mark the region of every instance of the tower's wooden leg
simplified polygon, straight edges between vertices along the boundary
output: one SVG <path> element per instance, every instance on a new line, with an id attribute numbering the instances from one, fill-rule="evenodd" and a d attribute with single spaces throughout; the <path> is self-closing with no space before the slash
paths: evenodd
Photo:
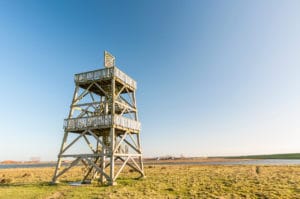
<path id="1" fill-rule="evenodd" d="M 63 152 L 68 135 L 68 132 L 65 132 L 64 135 L 60 150 L 58 157 L 58 159 L 55 170 L 52 180 L 53 185 L 54 184 L 57 183 L 57 176 L 59 172 L 61 165 L 62 160 L 61 159 L 61 153 Z"/>
<path id="2" fill-rule="evenodd" d="M 139 165 L 142 171 L 142 177 L 145 177 L 144 169 L 142 157 L 142 151 L 141 147 L 140 134 L 139 133 L 135 135 L 137 135 L 137 140 L 139 149 L 141 153 L 141 156 L 139 156 Z"/>
<path id="3" fill-rule="evenodd" d="M 106 159 L 105 156 L 102 156 L 101 161 L 101 168 L 103 172 L 104 174 L 105 172 L 105 167 L 106 167 L 105 163 Z M 103 184 L 104 184 L 106 179 L 102 173 L 100 175 L 100 183 Z"/>
<path id="4" fill-rule="evenodd" d="M 115 146 L 114 148 L 115 144 L 115 128 L 111 128 L 110 136 L 111 140 L 110 147 L 110 179 L 108 183 L 110 184 L 108 185 L 116 185 L 116 182 L 114 180 L 115 170 L 114 172 L 115 162 L 115 157 L 114 152 Z"/>

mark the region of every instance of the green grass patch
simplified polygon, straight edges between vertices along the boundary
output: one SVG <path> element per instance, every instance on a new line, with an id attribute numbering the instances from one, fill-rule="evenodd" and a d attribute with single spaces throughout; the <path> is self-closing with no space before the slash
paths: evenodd
<path id="1" fill-rule="evenodd" d="M 300 198 L 300 166 L 262 166 L 240 165 L 225 166 L 223 165 L 169 165 L 159 166 L 157 165 L 152 167 L 145 167 L 147 178 L 141 179 L 135 179 L 134 174 L 127 169 L 119 178 L 116 186 L 102 186 L 95 182 L 89 185 L 75 186 L 70 186 L 67 182 L 74 181 L 78 181 L 82 175 L 80 167 L 76 167 L 61 177 L 62 184 L 54 185 L 49 185 L 54 170 L 53 168 L 10 169 L 0 169 L 0 179 L 12 179 L 0 185 L 0 198 L 20 198 L 24 199 L 31 198 L 45 198 L 47 199 L 54 198 L 147 198 L 231 198 Z"/>

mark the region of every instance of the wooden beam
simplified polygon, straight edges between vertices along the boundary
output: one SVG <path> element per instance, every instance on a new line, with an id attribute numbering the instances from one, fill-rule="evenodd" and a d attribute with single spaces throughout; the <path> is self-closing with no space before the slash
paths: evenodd
<path id="1" fill-rule="evenodd" d="M 89 170 L 87 171 L 82 181 L 82 182 L 86 181 L 86 180 L 91 172 L 92 172 L 93 168 L 93 166 L 90 166 Z M 96 164 L 100 157 L 97 157 L 94 162 Z"/>
<path id="2" fill-rule="evenodd" d="M 74 100 L 73 104 L 75 104 L 88 94 L 89 90 L 94 84 L 95 83 L 91 83 L 88 87 L 88 88 L 84 90 L 84 92 L 79 95 L 81 96 L 79 96 Z"/>
<path id="3" fill-rule="evenodd" d="M 110 178 L 105 172 L 103 172 L 101 168 L 97 166 L 94 162 L 87 158 L 85 158 L 93 167 L 103 175 L 105 176 L 108 181 Z"/>
<path id="4" fill-rule="evenodd" d="M 116 100 L 115 104 L 116 103 L 119 104 L 119 105 L 124 107 L 125 108 L 129 109 L 133 111 L 135 111 L 137 110 L 133 107 L 127 104 L 127 102 L 124 102 L 124 103 L 121 101 Z"/>
<path id="5" fill-rule="evenodd" d="M 124 97 L 120 95 L 121 96 L 119 96 L 121 100 L 122 100 L 129 106 L 134 109 L 133 105 L 128 102 Z"/>
<path id="6" fill-rule="evenodd" d="M 115 156 L 124 157 L 131 156 L 138 157 L 142 155 L 137 153 L 136 154 L 134 153 L 129 154 L 127 153 L 115 153 Z"/>
<path id="7" fill-rule="evenodd" d="M 105 144 L 100 140 L 98 136 L 95 135 L 91 130 L 87 130 L 99 143 L 103 146 L 105 146 Z"/>
<path id="8" fill-rule="evenodd" d="M 76 99 L 78 94 L 79 86 L 76 85 L 76 87 L 74 91 L 72 102 L 70 110 L 68 117 L 70 119 L 72 116 L 74 112 L 74 109 L 72 107 L 73 104 L 77 104 L 75 103 L 75 99 Z"/>
<path id="9" fill-rule="evenodd" d="M 79 157 L 73 161 L 70 165 L 70 166 L 66 168 L 57 175 L 56 174 L 56 178 L 60 177 L 62 175 L 67 171 L 77 164 L 81 159 L 81 157 Z"/>
<path id="10" fill-rule="evenodd" d="M 109 96 L 105 90 L 96 82 L 95 83 L 95 84 L 99 89 L 100 90 L 104 93 L 104 94 L 108 99 Z"/>
<path id="11" fill-rule="evenodd" d="M 77 137 L 66 147 L 64 148 L 60 154 L 64 153 L 68 148 L 69 148 L 78 140 L 83 136 L 84 136 L 84 134 L 88 131 L 86 130 L 84 131 Z"/>
<path id="12" fill-rule="evenodd" d="M 125 134 L 123 134 L 121 139 L 116 146 L 114 150 L 115 154 L 116 153 L 119 147 L 123 141 L 126 137 L 128 133 L 128 131 L 126 131 Z"/>
<path id="13" fill-rule="evenodd" d="M 119 92 L 116 94 L 116 97 L 118 97 L 124 89 L 125 87 L 125 85 L 123 85 Z"/>
<path id="14" fill-rule="evenodd" d="M 83 135 L 84 138 L 89 147 L 92 151 L 92 152 L 96 153 L 96 149 L 95 151 L 92 145 L 87 138 L 86 135 Z"/>
<path id="15" fill-rule="evenodd" d="M 55 170 L 54 175 L 52 181 L 54 183 L 55 183 L 57 179 L 57 175 L 59 171 L 61 164 L 61 157 L 58 157 L 58 159 Z M 61 145 L 59 154 L 61 154 L 63 150 L 63 149 L 65 146 L 68 135 L 68 132 L 65 131 L 64 133 L 63 140 Z"/>
<path id="16" fill-rule="evenodd" d="M 76 104 L 72 105 L 72 107 L 78 107 L 90 105 L 96 105 L 100 103 L 98 102 L 92 102 L 88 103 Z"/>
<path id="17" fill-rule="evenodd" d="M 113 180 L 117 180 L 116 179 L 125 166 L 128 161 L 130 157 L 129 155 L 127 158 L 123 163 L 119 170 L 115 175 Z"/>
<path id="18" fill-rule="evenodd" d="M 129 136 L 137 149 L 139 149 L 139 147 L 135 139 L 133 138 L 131 133 L 129 133 Z"/>
<path id="19" fill-rule="evenodd" d="M 136 151 L 136 152 L 141 153 L 140 149 L 135 148 L 135 146 L 134 146 L 129 142 L 126 140 L 123 141 L 126 142 L 130 147 Z"/>
<path id="20" fill-rule="evenodd" d="M 64 158 L 71 157 L 80 157 L 84 158 L 91 157 L 106 156 L 106 154 L 95 153 L 93 154 L 64 154 L 59 156 L 62 157 L 66 157 Z"/>
<path id="21" fill-rule="evenodd" d="M 140 172 L 136 167 L 129 162 L 126 163 L 126 164 L 133 169 L 138 172 Z M 123 157 L 119 157 L 117 158 L 124 162 L 126 160 L 122 158 Z"/>
<path id="22" fill-rule="evenodd" d="M 130 156 L 129 157 L 137 168 L 142 172 L 141 168 L 139 166 L 134 159 Z"/>
<path id="23" fill-rule="evenodd" d="M 111 92 L 112 96 L 111 101 L 111 123 L 112 127 L 110 130 L 110 149 L 111 153 L 110 164 L 110 182 L 108 182 L 112 185 L 114 185 L 114 181 L 115 177 L 114 178 L 115 172 L 114 173 L 115 165 L 115 158 L 114 154 L 115 140 L 115 130 L 114 126 L 115 108 L 115 100 L 116 102 L 115 93 L 115 78 L 113 77 L 111 81 Z"/>

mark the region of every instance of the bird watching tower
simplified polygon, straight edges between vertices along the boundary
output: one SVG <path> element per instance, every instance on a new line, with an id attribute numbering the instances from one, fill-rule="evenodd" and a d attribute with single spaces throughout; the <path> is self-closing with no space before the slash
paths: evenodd
<path id="1" fill-rule="evenodd" d="M 73 167 L 79 164 L 84 166 L 82 183 L 88 183 L 97 178 L 103 184 L 114 185 L 117 178 L 126 165 L 130 167 L 137 172 L 143 177 L 144 173 L 142 158 L 142 152 L 140 138 L 140 123 L 138 119 L 138 111 L 136 103 L 136 92 L 137 86 L 136 81 L 123 72 L 115 66 L 115 57 L 105 51 L 104 54 L 104 68 L 98 70 L 75 74 L 75 89 L 68 118 L 64 120 L 64 134 L 61 147 L 58 156 L 58 160 L 52 182 L 56 183 L 59 177 Z M 88 150 L 83 153 L 81 145 L 85 145 Z"/>

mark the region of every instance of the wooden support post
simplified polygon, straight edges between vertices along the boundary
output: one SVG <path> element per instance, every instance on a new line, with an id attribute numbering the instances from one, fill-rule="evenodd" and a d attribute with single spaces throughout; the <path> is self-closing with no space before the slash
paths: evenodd
<path id="1" fill-rule="evenodd" d="M 112 185 L 116 185 L 115 181 L 114 183 L 115 177 L 114 179 L 115 171 L 114 173 L 115 161 L 115 156 L 114 158 L 115 150 L 115 130 L 114 125 L 115 107 L 115 78 L 112 78 L 111 87 L 111 96 L 112 94 L 111 101 L 111 111 L 112 119 L 111 123 L 112 127 L 110 131 L 110 167 L 110 179 L 109 184 Z"/>
<path id="2" fill-rule="evenodd" d="M 144 171 L 144 167 L 142 157 L 141 155 L 139 158 L 138 156 L 139 160 L 140 168 L 142 172 L 142 177 L 145 177 Z M 140 152 L 142 153 L 141 144 L 140 138 L 140 134 L 138 133 L 135 135 L 137 136 L 137 140 Z"/>
<path id="3" fill-rule="evenodd" d="M 101 158 L 101 168 L 103 172 L 101 173 L 100 173 L 100 180 L 101 184 L 104 184 L 106 179 L 105 177 L 104 179 L 104 176 L 102 173 L 106 173 L 105 172 L 106 165 L 105 164 L 106 158 L 107 157 L 103 156 Z"/>
<path id="4" fill-rule="evenodd" d="M 61 166 L 61 157 L 60 155 L 64 149 L 68 135 L 67 131 L 66 133 L 65 131 L 63 138 L 63 139 L 60 150 L 57 163 L 54 174 L 52 181 L 52 183 L 57 183 L 58 174 Z"/>

